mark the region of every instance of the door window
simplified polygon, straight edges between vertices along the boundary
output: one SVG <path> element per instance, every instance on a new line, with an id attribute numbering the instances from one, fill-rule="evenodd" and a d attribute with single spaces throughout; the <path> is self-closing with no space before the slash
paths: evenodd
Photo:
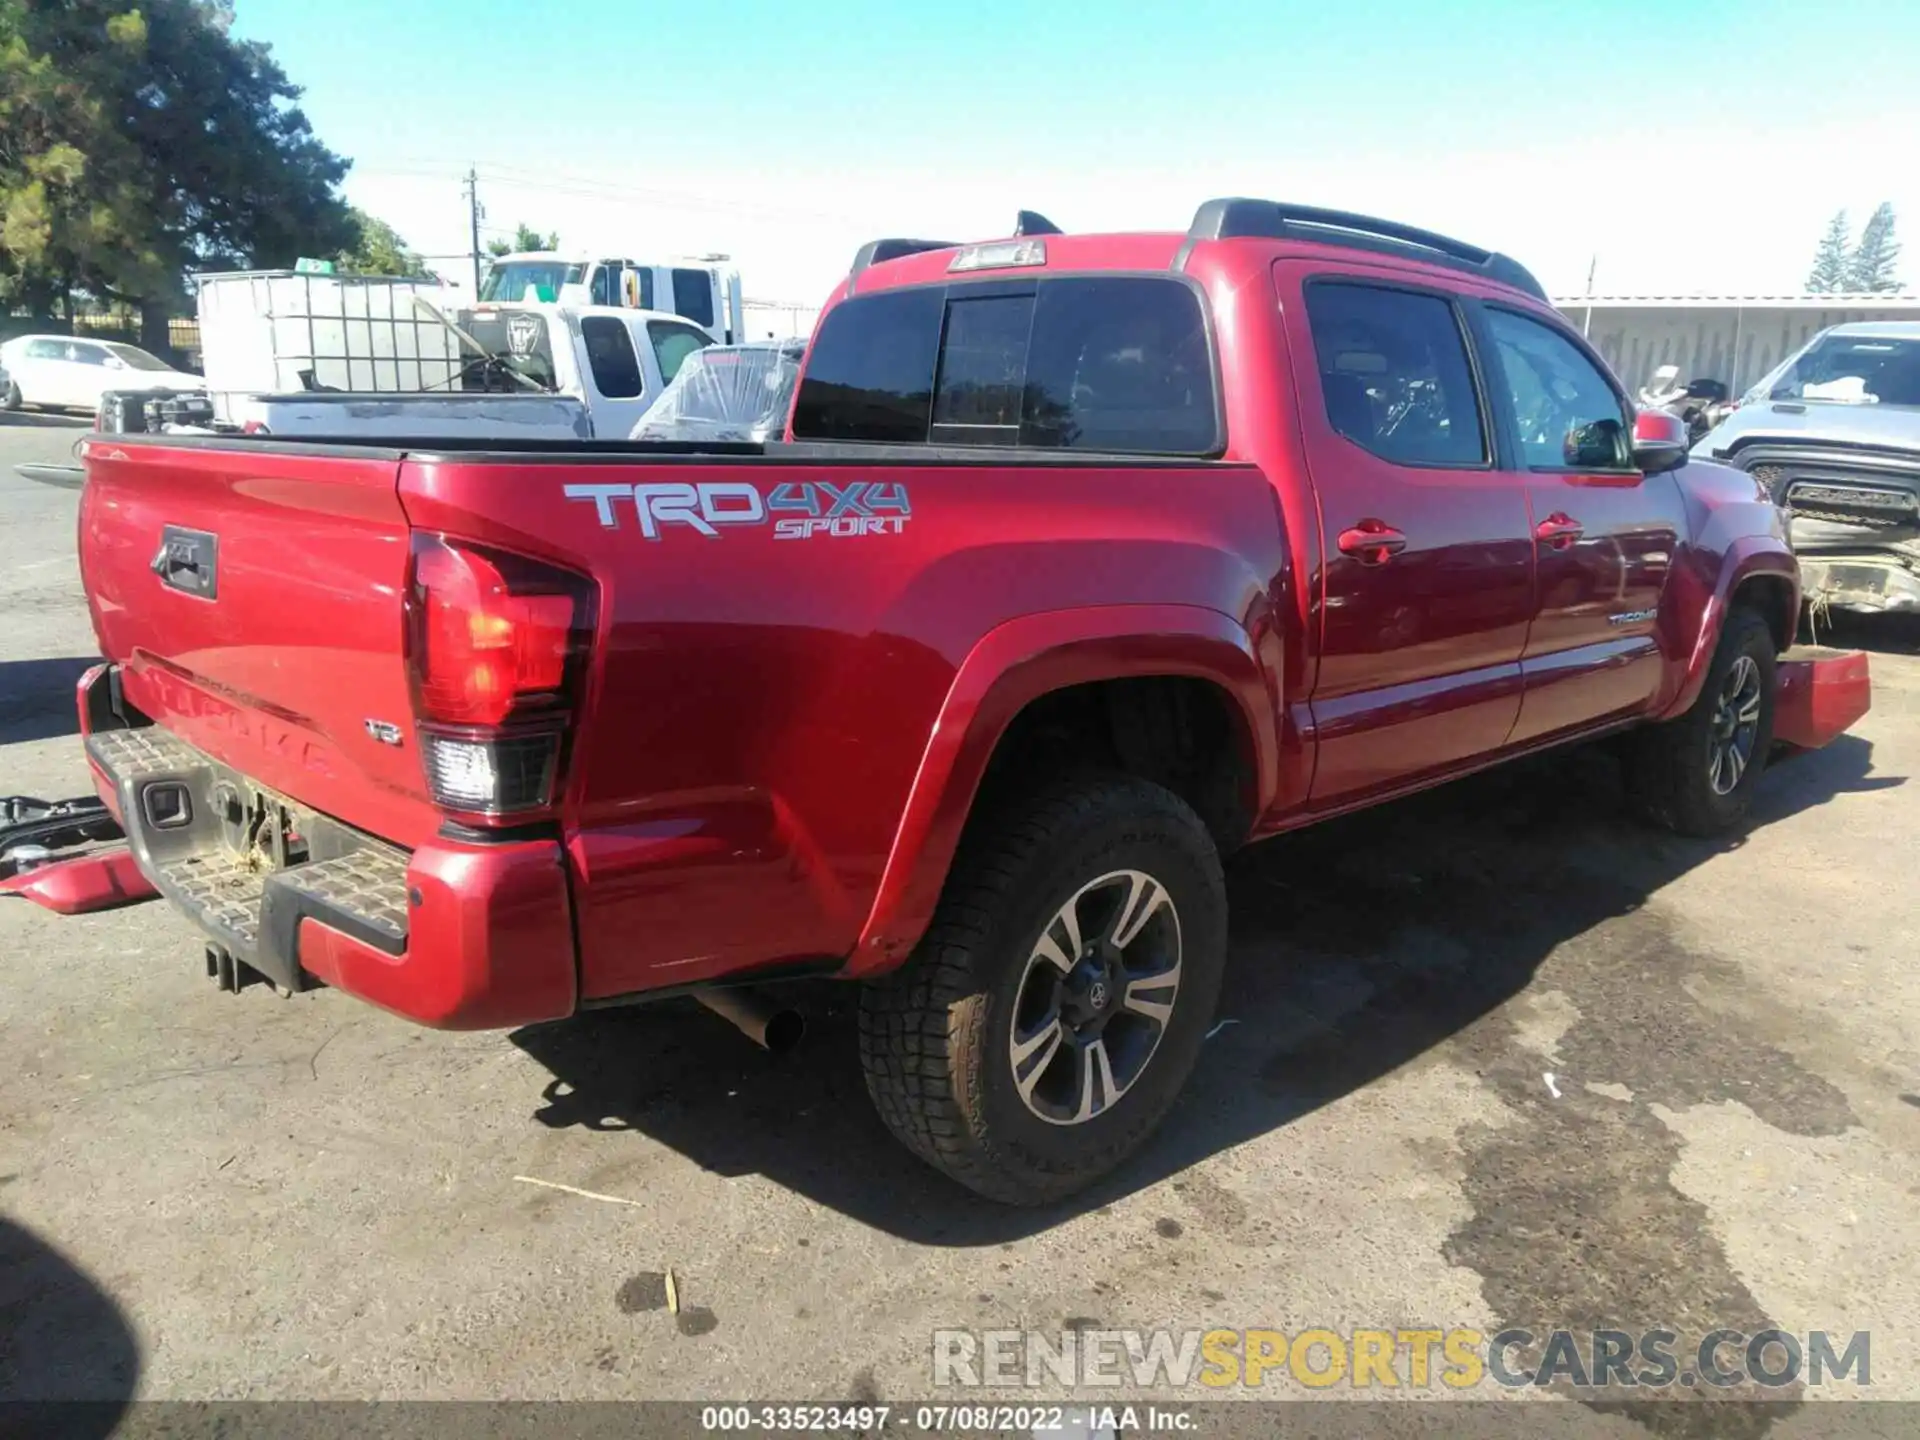
<path id="1" fill-rule="evenodd" d="M 76 343 L 68 347 L 67 358 L 73 362 L 89 366 L 106 367 L 109 352 L 102 346 L 84 343 Z"/>
<path id="2" fill-rule="evenodd" d="M 654 349 L 663 380 L 671 382 L 688 356 L 713 344 L 711 336 L 690 327 L 652 321 L 648 326 L 649 337 Z"/>
<path id="3" fill-rule="evenodd" d="M 1322 281 L 1307 285 L 1307 311 L 1328 422 L 1342 436 L 1383 459 L 1409 466 L 1480 467 L 1489 461 L 1481 409 L 1463 333 L 1454 305 L 1439 296 L 1378 286 Z"/>
<path id="4" fill-rule="evenodd" d="M 32 341 L 25 350 L 25 358 L 39 360 L 66 360 L 67 346 L 65 342 L 47 339 Z"/>
<path id="5" fill-rule="evenodd" d="M 674 312 L 700 325 L 709 327 L 714 324 L 713 279 L 709 272 L 703 270 L 677 268 L 672 271 L 673 305 Z"/>
<path id="6" fill-rule="evenodd" d="M 1536 471 L 1630 469 L 1631 432 L 1620 397 L 1592 361 L 1570 340 L 1550 326 L 1509 311 L 1489 308 L 1484 314 L 1511 401 L 1523 465 Z"/>
<path id="7" fill-rule="evenodd" d="M 589 316 L 581 320 L 581 333 L 595 387 L 603 398 L 620 399 L 638 397 L 644 388 L 640 364 L 626 323 L 612 316 Z"/>

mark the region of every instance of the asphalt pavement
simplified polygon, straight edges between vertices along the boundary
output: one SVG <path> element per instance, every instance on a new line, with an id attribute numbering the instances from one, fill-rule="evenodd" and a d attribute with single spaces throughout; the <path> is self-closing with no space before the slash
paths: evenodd
<path id="1" fill-rule="evenodd" d="M 707 1012 L 679 1003 L 497 1034 L 435 1034 L 334 993 L 221 995 L 206 979 L 193 929 L 163 904 L 65 920 L 15 900 L 0 908 L 0 1398 L 928 1398 L 936 1330 L 1500 1330 L 1507 1326 L 1870 1333 L 1872 1387 L 1765 1393 L 1920 1399 L 1920 896 L 1911 876 L 1920 845 L 1920 629 L 1878 623 L 1842 637 L 1874 648 L 1875 709 L 1852 735 L 1768 773 L 1750 833 L 1723 844 L 1652 834 L 1623 816 L 1613 761 L 1592 750 L 1530 762 L 1248 851 L 1231 863 L 1232 957 L 1221 1017 L 1188 1094 L 1149 1151 L 1089 1197 L 1048 1211 L 1008 1211 L 977 1200 L 919 1166 L 880 1130 L 857 1074 L 847 993 L 808 991 L 811 1033 L 796 1054 L 768 1058 Z M 84 792 L 70 685 L 95 653 L 73 555 L 76 492 L 16 477 L 16 462 L 65 460 L 79 424 L 0 415 L 0 795 Z M 1605 1433 L 1709 1433 L 1658 1407 L 1592 1417 Z M 1730 1433 L 1810 1434 L 1810 1408 L 1729 1417 Z M 1261 1394 L 1367 1394 L 1313 1389 L 1282 1365 Z"/>

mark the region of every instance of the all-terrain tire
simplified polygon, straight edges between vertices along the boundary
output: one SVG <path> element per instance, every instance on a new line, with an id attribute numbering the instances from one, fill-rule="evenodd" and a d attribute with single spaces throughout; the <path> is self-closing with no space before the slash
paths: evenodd
<path id="1" fill-rule="evenodd" d="M 1192 1070 L 1215 1010 L 1225 958 L 1226 900 L 1219 856 L 1203 822 L 1179 797 L 1157 785 L 1130 777 L 1094 777 L 1068 782 L 978 818 L 963 841 L 931 926 L 910 960 L 897 972 L 863 989 L 860 1010 L 860 1052 L 868 1089 L 885 1124 L 917 1155 L 982 1196 L 1011 1205 L 1045 1204 L 1080 1190 L 1118 1166 L 1148 1138 L 1165 1116 Z M 1063 907 L 1119 874 L 1149 875 L 1163 890 L 1172 910 L 1179 979 L 1170 1012 L 1136 1077 L 1090 1119 L 1052 1123 L 1035 1112 L 1016 1079 L 1013 1028 L 1030 997 L 1036 949 Z M 1111 936 L 1125 927 L 1118 915 L 1104 928 Z"/>
<path id="2" fill-rule="evenodd" d="M 1626 753 L 1627 794 L 1635 810 L 1644 818 L 1685 835 L 1710 836 L 1731 830 L 1745 818 L 1772 748 L 1777 652 L 1774 637 L 1766 620 L 1754 610 L 1737 606 L 1729 612 L 1701 692 L 1690 710 L 1672 720 L 1647 727 L 1632 737 Z M 1717 727 L 1723 725 L 1730 677 L 1746 661 L 1759 672 L 1759 712 L 1744 768 L 1729 789 L 1718 788 L 1713 777 Z"/>

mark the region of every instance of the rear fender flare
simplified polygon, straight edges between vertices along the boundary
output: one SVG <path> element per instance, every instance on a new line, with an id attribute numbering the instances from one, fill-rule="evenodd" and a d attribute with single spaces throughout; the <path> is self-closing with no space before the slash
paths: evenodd
<path id="1" fill-rule="evenodd" d="M 999 740 L 1026 705 L 1049 692 L 1084 683 L 1141 676 L 1182 676 L 1215 682 L 1237 701 L 1251 750 L 1257 815 L 1268 806 L 1277 782 L 1278 747 L 1268 673 L 1248 632 L 1232 618 L 1208 608 L 1185 605 L 1120 605 L 1026 615 L 1000 625 L 978 641 L 956 672 L 915 777 L 869 917 L 843 973 L 852 978 L 881 973 L 903 963 L 929 924 L 974 799 Z"/>
<path id="2" fill-rule="evenodd" d="M 1696 701 L 1703 686 L 1735 595 L 1740 586 L 1755 577 L 1770 576 L 1786 581 L 1793 598 L 1788 620 L 1790 644 L 1797 623 L 1800 595 L 1797 562 L 1784 544 L 1770 536 L 1745 536 L 1731 542 L 1719 568 L 1714 587 L 1696 619 L 1684 613 L 1677 617 L 1679 634 L 1693 636 L 1677 690 L 1655 717 L 1669 720 L 1688 711 Z"/>

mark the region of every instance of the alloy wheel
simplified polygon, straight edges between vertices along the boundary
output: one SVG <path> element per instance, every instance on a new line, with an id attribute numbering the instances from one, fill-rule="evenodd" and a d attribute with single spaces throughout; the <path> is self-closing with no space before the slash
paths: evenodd
<path id="1" fill-rule="evenodd" d="M 1033 944 L 1021 977 L 1010 1023 L 1010 1058 L 1016 1090 L 1032 1115 L 1053 1125 L 1083 1124 L 1104 1114 L 1138 1081 L 1159 1046 L 1176 1004 L 1180 986 L 1181 942 L 1178 912 L 1166 887 L 1144 871 L 1129 869 L 1107 873 L 1085 884 L 1054 913 Z"/>

